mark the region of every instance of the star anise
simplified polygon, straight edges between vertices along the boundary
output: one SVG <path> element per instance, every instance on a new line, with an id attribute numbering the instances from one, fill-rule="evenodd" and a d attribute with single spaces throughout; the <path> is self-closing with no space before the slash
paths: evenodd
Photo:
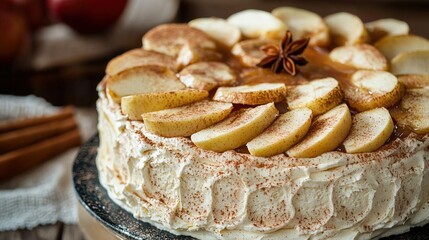
<path id="1" fill-rule="evenodd" d="M 258 67 L 271 68 L 271 71 L 275 73 L 280 73 L 283 69 L 292 76 L 296 75 L 297 71 L 297 65 L 301 66 L 307 64 L 307 60 L 299 55 L 303 53 L 309 42 L 309 38 L 301 39 L 293 42 L 291 31 L 287 31 L 285 35 L 282 39 L 278 47 L 271 45 L 263 46 L 261 49 L 268 55 L 257 64 Z"/>

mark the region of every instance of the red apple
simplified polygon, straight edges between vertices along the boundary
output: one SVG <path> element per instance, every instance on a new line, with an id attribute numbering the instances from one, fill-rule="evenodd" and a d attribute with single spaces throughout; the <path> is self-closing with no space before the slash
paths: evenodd
<path id="1" fill-rule="evenodd" d="M 48 7 L 54 19 L 65 23 L 78 32 L 83 33 L 95 33 L 104 31 L 113 25 L 121 15 L 126 5 L 127 0 L 47 0 Z"/>
<path id="2" fill-rule="evenodd" d="M 13 60 L 20 50 L 23 45 L 27 35 L 27 27 L 25 19 L 22 15 L 16 12 L 8 10 L 0 7 L 0 31 L 1 35 L 0 40 L 0 62 L 7 62 Z"/>

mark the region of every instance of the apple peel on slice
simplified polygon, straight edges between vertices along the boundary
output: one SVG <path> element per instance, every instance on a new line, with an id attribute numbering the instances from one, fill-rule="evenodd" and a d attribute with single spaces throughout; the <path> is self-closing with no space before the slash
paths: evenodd
<path id="1" fill-rule="evenodd" d="M 349 134 L 343 143 L 345 149 L 347 153 L 356 153 L 371 152 L 377 149 L 382 146 L 386 142 L 393 132 L 394 124 L 389 112 L 386 108 L 377 108 L 367 111 L 358 113 L 352 117 L 352 126 Z"/>
<path id="2" fill-rule="evenodd" d="M 250 153 L 255 156 L 268 157 L 285 152 L 287 150 L 303 138 L 310 127 L 312 119 L 312 111 L 307 108 L 299 108 L 289 111 L 279 116 L 272 125 L 267 128 L 264 132 L 246 144 L 247 147 Z"/>
<path id="3" fill-rule="evenodd" d="M 330 52 L 329 56 L 331 60 L 359 69 L 376 70 L 387 70 L 388 66 L 387 60 L 384 56 L 379 50 L 372 46 L 367 44 L 358 44 L 360 45 L 346 46 L 341 46 L 334 49 Z"/>
<path id="4" fill-rule="evenodd" d="M 195 133 L 191 137 L 192 142 L 197 146 L 203 149 L 210 150 L 217 152 L 223 152 L 229 150 L 235 149 L 245 144 L 260 134 L 274 121 L 278 114 L 278 112 L 273 103 L 269 103 L 254 108 L 242 109 L 233 113 L 226 119 L 208 128 Z"/>
<path id="5" fill-rule="evenodd" d="M 249 40 L 245 40 L 238 43 L 234 45 L 231 51 L 233 55 L 237 56 L 241 61 L 243 65 L 250 67 L 253 67 L 257 65 L 263 59 L 267 56 L 265 52 L 261 49 L 261 47 L 272 44 L 273 45 L 277 44 L 276 43 L 275 41 L 264 39 L 265 40 L 257 39 L 251 39 Z"/>
<path id="6" fill-rule="evenodd" d="M 225 102 L 230 102 L 235 104 L 254 105 L 260 105 L 272 102 L 279 102 L 284 100 L 287 93 L 287 89 L 284 83 L 260 83 L 262 84 L 249 85 L 245 85 L 234 87 L 222 87 L 218 88 L 214 96 L 213 95 L 213 100 Z"/>
<path id="7" fill-rule="evenodd" d="M 238 27 L 243 35 L 248 38 L 262 38 L 260 39 L 269 38 L 280 38 L 286 33 L 287 27 L 282 21 L 274 16 L 270 13 L 265 11 L 252 9 L 248 9 L 240 12 L 235 13 L 227 18 L 227 21 L 231 24 Z"/>
<path id="8" fill-rule="evenodd" d="M 402 53 L 391 60 L 391 69 L 392 73 L 397 75 L 402 74 L 414 74 L 429 75 L 429 49 L 424 51 L 418 51 Z"/>
<path id="9" fill-rule="evenodd" d="M 353 45 L 368 42 L 369 36 L 367 31 L 363 23 L 360 18 L 352 14 L 344 12 L 339 12 L 326 16 L 324 19 L 330 31 L 331 35 L 331 40 L 334 44 L 338 46 L 349 45 Z"/>
<path id="10" fill-rule="evenodd" d="M 419 134 L 425 134 L 429 133 L 429 90 L 426 88 L 418 88 L 414 89 L 407 89 L 405 94 L 400 103 L 398 107 L 390 109 L 390 113 L 400 127 L 407 129 Z"/>
<path id="11" fill-rule="evenodd" d="M 310 108 L 315 116 L 322 114 L 340 104 L 343 98 L 343 94 L 339 85 L 338 81 L 333 78 L 330 77 L 326 78 L 313 80 L 307 84 L 299 85 L 294 87 L 290 87 L 286 99 L 288 104 L 288 108 L 291 110 L 304 107 Z"/>
<path id="12" fill-rule="evenodd" d="M 232 69 L 227 65 L 223 63 L 219 62 L 198 62 L 185 67 L 179 74 L 179 78 L 186 86 L 191 88 L 205 90 L 209 91 L 214 88 L 220 86 L 225 86 L 234 84 L 236 80 L 236 76 Z"/>
<path id="13" fill-rule="evenodd" d="M 404 87 L 399 82 L 395 75 L 385 71 L 359 70 L 352 75 L 350 81 L 350 86 L 343 88 L 344 92 L 345 98 L 349 105 L 360 112 L 383 107 L 388 108 L 400 101 L 404 93 Z"/>
<path id="14" fill-rule="evenodd" d="M 184 89 L 185 87 L 176 76 L 176 74 L 170 69 L 166 67 L 156 66 L 140 66 L 125 70 L 107 79 L 107 90 L 113 100 L 118 103 L 121 101 L 121 97 L 138 94 L 152 92 L 163 92 Z"/>
<path id="15" fill-rule="evenodd" d="M 405 75 L 401 75 L 397 76 L 398 80 L 406 89 L 419 88 L 429 87 L 429 75 L 411 74 L 403 74 Z"/>
<path id="16" fill-rule="evenodd" d="M 376 41 L 382 38 L 387 36 L 402 35 L 407 35 L 409 32 L 409 26 L 406 22 L 392 18 L 384 18 L 386 19 L 381 19 L 374 21 L 366 23 L 365 22 L 365 27 L 366 27 L 369 33 L 372 40 L 372 41 Z"/>
<path id="17" fill-rule="evenodd" d="M 128 115 L 128 119 L 133 120 L 142 120 L 141 114 L 151 112 L 178 107 L 193 103 L 204 99 L 208 97 L 208 92 L 204 90 L 190 89 L 185 89 L 183 90 L 179 90 L 167 92 L 147 93 L 140 94 L 127 96 L 123 97 L 121 101 L 121 108 L 123 113 Z"/>
<path id="18" fill-rule="evenodd" d="M 287 25 L 289 29 L 292 33 L 294 39 L 310 38 L 309 45 L 326 46 L 330 45 L 330 39 L 329 30 L 326 24 L 321 17 L 317 14 L 313 12 L 302 9 L 291 7 L 280 7 L 272 10 L 272 14 L 283 21 Z"/>
<path id="19" fill-rule="evenodd" d="M 352 121 L 350 112 L 348 107 L 345 103 L 338 106 L 321 115 L 312 123 L 306 136 L 297 144 L 288 150 L 287 154 L 292 157 L 301 158 L 308 158 L 320 156 L 322 154 L 336 149 L 347 136 L 351 127 Z"/>
<path id="20" fill-rule="evenodd" d="M 238 27 L 231 24 L 225 20 L 220 18 L 210 17 L 212 18 L 200 18 L 192 20 L 188 24 L 192 27 L 197 28 L 205 32 L 209 36 L 213 39 L 227 47 L 231 47 L 240 40 L 241 36 L 241 32 Z"/>
<path id="21" fill-rule="evenodd" d="M 388 36 L 381 39 L 374 44 L 375 47 L 381 51 L 386 58 L 390 61 L 397 56 L 403 53 L 424 50 L 429 50 L 429 41 L 422 37 L 414 35 L 395 35 L 393 36 Z"/>
<path id="22" fill-rule="evenodd" d="M 133 49 L 126 52 L 116 57 L 109 61 L 106 67 L 106 74 L 112 76 L 127 69 L 139 66 L 151 65 L 164 66 L 176 71 L 179 69 L 174 58 L 170 56 L 152 51 L 147 51 L 139 48 L 137 49 Z"/>
<path id="23" fill-rule="evenodd" d="M 233 108 L 233 104 L 211 101 L 202 101 L 180 107 L 142 114 L 142 118 L 144 122 L 145 126 L 148 131 L 160 136 L 167 137 L 184 137 L 189 136 L 196 132 L 208 127 L 224 119 L 229 115 Z"/>

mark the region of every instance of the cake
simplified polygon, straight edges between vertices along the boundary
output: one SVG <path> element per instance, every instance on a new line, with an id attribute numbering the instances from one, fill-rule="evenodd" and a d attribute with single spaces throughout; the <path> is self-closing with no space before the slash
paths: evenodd
<path id="1" fill-rule="evenodd" d="M 111 60 L 107 66 L 105 77 L 98 86 L 98 103 L 100 144 L 96 161 L 101 183 L 113 201 L 131 213 L 135 218 L 177 235 L 186 235 L 201 239 L 370 239 L 405 232 L 415 226 L 421 226 L 429 222 L 429 48 L 429 40 L 410 34 L 407 23 L 394 19 L 383 19 L 368 23 L 349 13 L 336 13 L 323 18 L 312 12 L 290 7 L 281 7 L 271 11 L 247 10 L 233 14 L 228 19 L 212 18 L 195 19 L 186 24 L 163 24 L 152 29 L 143 36 L 143 47 L 131 50 Z"/>

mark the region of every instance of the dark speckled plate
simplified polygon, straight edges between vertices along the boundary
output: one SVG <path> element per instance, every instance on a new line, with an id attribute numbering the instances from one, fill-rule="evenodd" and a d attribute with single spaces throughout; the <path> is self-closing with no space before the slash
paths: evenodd
<path id="1" fill-rule="evenodd" d="M 99 143 L 98 135 L 96 135 L 82 146 L 73 166 L 73 180 L 75 188 L 79 201 L 89 213 L 105 226 L 122 237 L 130 239 L 173 240 L 189 240 L 194 238 L 183 236 L 176 236 L 165 231 L 160 230 L 149 224 L 135 219 L 132 215 L 115 204 L 109 197 L 105 189 L 100 185 L 95 160 Z M 384 240 L 418 240 L 429 239 L 429 224 L 423 227 L 413 228 L 410 232 L 403 234 L 382 239 Z"/>

